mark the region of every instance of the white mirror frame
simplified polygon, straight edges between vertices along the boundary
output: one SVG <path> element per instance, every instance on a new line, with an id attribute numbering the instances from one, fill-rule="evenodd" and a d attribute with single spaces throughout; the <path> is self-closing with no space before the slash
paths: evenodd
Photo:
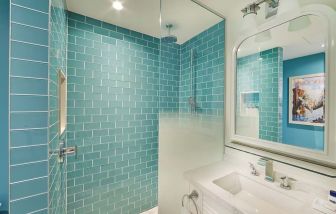
<path id="1" fill-rule="evenodd" d="M 290 157 L 315 163 L 335 167 L 336 165 L 336 11 L 327 6 L 319 4 L 314 4 L 312 5 L 306 6 L 297 11 L 292 11 L 276 17 L 255 29 L 240 37 L 235 44 L 232 54 L 232 63 L 231 68 L 233 72 L 227 72 L 226 77 L 226 95 L 225 99 L 227 104 L 225 112 L 225 145 L 232 147 L 240 147 L 253 148 Z M 262 32 L 288 22 L 303 15 L 315 15 L 320 17 L 328 26 L 328 44 L 326 44 L 326 90 L 326 115 L 325 138 L 325 146 L 324 151 L 317 151 L 279 143 L 258 139 L 237 135 L 235 132 L 236 78 L 236 54 L 240 46 L 245 40 Z"/>

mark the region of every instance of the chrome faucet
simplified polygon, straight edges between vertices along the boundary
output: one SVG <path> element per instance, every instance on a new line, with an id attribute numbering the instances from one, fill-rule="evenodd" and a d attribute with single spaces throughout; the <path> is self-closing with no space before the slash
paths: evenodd
<path id="1" fill-rule="evenodd" d="M 250 161 L 249 164 L 251 170 L 251 174 L 255 176 L 258 176 L 259 174 L 256 169 L 254 165 L 254 163 L 253 165 Z"/>
<path id="2" fill-rule="evenodd" d="M 292 189 L 291 182 L 296 181 L 294 178 L 286 177 L 288 176 L 284 176 L 279 178 L 281 179 L 280 187 L 287 190 L 291 190 Z"/>
<path id="3" fill-rule="evenodd" d="M 274 176 L 273 165 L 273 161 L 270 159 L 264 158 L 264 157 L 259 159 L 258 164 L 262 166 L 265 166 L 265 180 L 270 182 L 274 182 Z"/>

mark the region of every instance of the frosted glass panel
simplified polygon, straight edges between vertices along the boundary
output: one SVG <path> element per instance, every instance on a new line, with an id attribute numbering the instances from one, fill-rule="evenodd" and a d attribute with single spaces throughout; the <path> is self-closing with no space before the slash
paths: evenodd
<path id="1" fill-rule="evenodd" d="M 173 3 L 168 0 L 163 0 L 161 7 L 160 73 L 160 109 L 159 132 L 159 188 L 158 201 L 160 214 L 180 213 L 182 196 L 190 191 L 183 177 L 185 171 L 202 166 L 221 159 L 223 152 L 223 141 L 224 85 L 224 43 L 225 21 L 189 0 L 183 0 Z M 179 18 L 176 14 L 186 10 L 190 11 Z"/>

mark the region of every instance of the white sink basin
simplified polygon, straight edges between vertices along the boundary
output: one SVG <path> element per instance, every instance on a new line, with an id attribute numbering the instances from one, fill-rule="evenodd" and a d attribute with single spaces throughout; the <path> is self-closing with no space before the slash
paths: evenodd
<path id="1" fill-rule="evenodd" d="M 280 192 L 261 183 L 253 180 L 247 177 L 236 172 L 233 173 L 213 181 L 213 183 L 217 185 L 226 191 L 232 194 L 236 201 L 241 207 L 241 208 L 249 213 L 281 214 L 296 213 L 295 210 L 299 210 L 304 204 L 303 202 L 296 199 Z"/>

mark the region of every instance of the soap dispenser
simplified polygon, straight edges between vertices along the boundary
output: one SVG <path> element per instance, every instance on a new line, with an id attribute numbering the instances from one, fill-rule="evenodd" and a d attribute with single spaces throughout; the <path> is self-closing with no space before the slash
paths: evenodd
<path id="1" fill-rule="evenodd" d="M 330 190 L 330 193 L 328 197 L 328 200 L 333 203 L 336 204 L 336 191 L 332 190 Z"/>

